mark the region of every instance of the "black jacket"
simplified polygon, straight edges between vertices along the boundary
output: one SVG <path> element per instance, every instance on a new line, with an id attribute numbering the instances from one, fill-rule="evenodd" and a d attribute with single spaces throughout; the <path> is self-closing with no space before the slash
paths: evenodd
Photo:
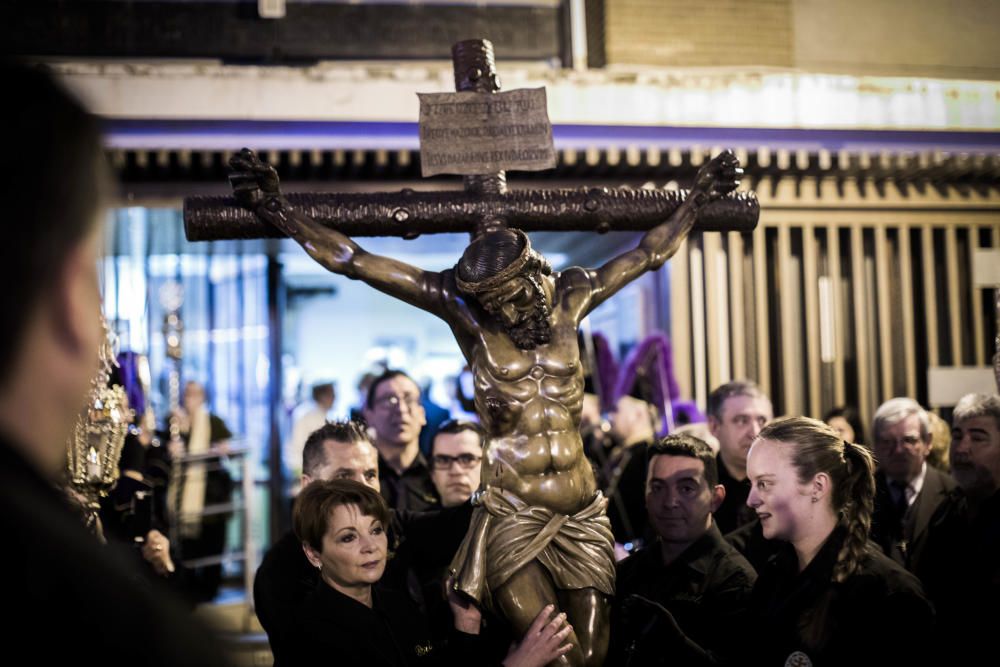
<path id="1" fill-rule="evenodd" d="M 383 590 L 373 590 L 373 604 L 370 608 L 325 584 L 321 584 L 305 598 L 293 612 L 283 659 L 284 664 L 306 666 L 332 664 L 344 667 L 404 667 L 408 665 L 440 665 L 423 618 L 411 600 L 404 594 Z"/>
<path id="2" fill-rule="evenodd" d="M 7 440 L 0 436 L 0 530 L 5 546 L 0 552 L 0 577 L 8 611 L 3 622 L 4 649 L 9 656 L 21 655 L 26 663 L 42 665 L 68 664 L 123 665 L 184 665 L 218 667 L 229 663 L 213 639 L 170 598 L 138 573 L 133 560 L 113 546 L 101 546 L 85 529 L 57 491 Z"/>
<path id="3" fill-rule="evenodd" d="M 753 521 L 756 512 L 746 505 L 751 485 L 749 478 L 738 480 L 731 476 L 722 459 L 721 454 L 716 456 L 719 478 L 719 483 L 725 487 L 726 494 L 722 503 L 713 515 L 721 533 L 725 535 Z"/>
<path id="4" fill-rule="evenodd" d="M 922 560 L 925 577 L 924 584 L 937 609 L 942 655 L 955 664 L 975 664 L 982 656 L 996 654 L 995 632 L 1000 626 L 1000 552 L 1000 490 L 978 504 L 973 504 L 956 488 L 939 508 L 931 522 L 935 537 L 928 545 Z M 962 641 L 953 641 L 960 636 Z"/>
<path id="5" fill-rule="evenodd" d="M 371 609 L 325 584 L 320 584 L 316 590 L 308 595 L 294 612 L 284 662 L 292 667 L 315 667 L 319 665 L 335 665 L 339 667 L 444 667 L 475 664 L 484 666 L 497 664 L 481 658 L 480 639 L 476 636 L 454 631 L 446 645 L 435 645 L 432 641 L 424 618 L 409 597 L 401 593 L 385 589 L 374 589 Z"/>
<path id="6" fill-rule="evenodd" d="M 411 465 L 400 474 L 378 454 L 378 467 L 381 486 L 381 494 L 391 509 L 415 512 L 427 511 L 441 508 L 440 499 L 431 477 L 431 472 L 423 453 L 419 453 Z"/>
<path id="7" fill-rule="evenodd" d="M 465 535 L 471 518 L 472 510 L 470 502 L 460 506 L 432 512 L 393 512 L 388 536 L 391 555 L 384 574 L 376 587 L 407 593 L 419 610 L 423 603 L 420 583 L 428 573 L 447 566 Z M 263 559 L 254 580 L 254 599 L 257 616 L 268 636 L 277 667 L 282 666 L 293 614 L 304 599 L 320 587 L 318 572 L 306 559 L 300 542 L 292 532 L 288 532 L 272 546 Z"/>
<path id="8" fill-rule="evenodd" d="M 795 550 L 787 543 L 759 574 L 753 593 L 751 609 L 755 630 L 746 648 L 752 652 L 752 664 L 783 665 L 792 653 L 803 652 L 814 665 L 924 665 L 933 636 L 934 612 L 917 578 L 882 553 L 874 543 L 869 542 L 858 571 L 842 583 L 833 583 L 833 569 L 844 538 L 844 529 L 838 528 L 830 536 L 815 557 L 800 574 Z"/>
<path id="9" fill-rule="evenodd" d="M 617 570 L 616 596 L 612 614 L 612 636 L 607 665 L 692 664 L 717 664 L 729 657 L 738 658 L 743 648 L 734 639 L 747 623 L 746 615 L 756 574 L 748 562 L 725 541 L 714 523 L 711 528 L 669 565 L 663 565 L 659 541 L 655 542 L 619 563 Z M 631 594 L 638 594 L 660 604 L 670 612 L 688 642 L 670 634 L 666 628 L 658 626 L 651 614 L 642 611 L 623 614 L 623 605 Z"/>
<path id="10" fill-rule="evenodd" d="M 947 534 L 940 522 L 944 515 L 938 513 L 939 509 L 957 485 L 951 476 L 928 465 L 922 489 L 902 518 L 896 517 L 888 483 L 884 474 L 880 472 L 876 475 L 876 492 L 871 537 L 888 556 L 922 579 L 934 573 L 927 572 L 922 561 L 929 542 L 940 538 Z"/>

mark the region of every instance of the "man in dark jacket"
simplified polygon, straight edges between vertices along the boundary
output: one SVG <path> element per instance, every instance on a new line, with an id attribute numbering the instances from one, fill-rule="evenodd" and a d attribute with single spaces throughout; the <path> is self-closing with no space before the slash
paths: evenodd
<path id="1" fill-rule="evenodd" d="M 952 414 L 952 436 L 950 451 L 952 471 L 959 486 L 941 506 L 931 522 L 934 538 L 925 555 L 926 568 L 934 573 L 925 584 L 937 607 L 943 656 L 956 664 L 973 663 L 995 652 L 994 632 L 1000 625 L 1000 615 L 996 603 L 1000 596 L 1000 396 L 993 394 L 968 394 L 957 403 Z"/>
<path id="2" fill-rule="evenodd" d="M 0 534 L 5 542 L 0 554 L 0 582 L 5 598 L 4 652 L 31 664 L 162 665 L 224 665 L 227 661 L 204 631 L 188 619 L 171 600 L 143 583 L 134 562 L 111 546 L 103 547 L 88 533 L 56 488 L 67 472 L 67 443 L 96 372 L 102 333 L 100 319 L 101 297 L 97 270 L 103 202 L 109 181 L 96 120 L 48 75 L 37 69 L 0 63 L 0 85 L 9 100 L 0 107 L 0 126 L 5 129 L 10 159 L 0 161 L 0 182 L 4 187 L 5 241 L 8 250 L 0 264 L 0 307 L 5 323 L 0 329 Z"/>
<path id="3" fill-rule="evenodd" d="M 873 424 L 874 453 L 877 461 L 875 506 L 872 518 L 872 538 L 888 556 L 925 581 L 935 573 L 926 571 L 923 558 L 929 542 L 940 537 L 943 531 L 932 529 L 932 519 L 956 487 L 956 481 L 949 475 L 926 464 L 931 448 L 930 423 L 925 410 L 911 398 L 894 398 L 882 404 L 875 413 Z"/>
<path id="4" fill-rule="evenodd" d="M 725 498 L 713 515 L 721 533 L 726 534 L 754 521 L 754 513 L 746 504 L 750 489 L 750 484 L 746 470 L 747 456 L 752 443 L 762 428 L 773 419 L 773 409 L 769 397 L 753 382 L 743 380 L 729 382 L 714 389 L 708 397 L 707 413 L 710 432 L 719 440 L 719 452 L 717 458 L 719 481 L 725 488 Z"/>
<path id="5" fill-rule="evenodd" d="M 658 540 L 619 563 L 609 665 L 719 664 L 741 649 L 737 640 L 745 623 L 745 616 L 756 574 L 750 564 L 723 539 L 711 515 L 724 499 L 725 489 L 719 482 L 715 456 L 707 444 L 687 434 L 669 436 L 650 447 L 646 495 L 648 516 Z"/>

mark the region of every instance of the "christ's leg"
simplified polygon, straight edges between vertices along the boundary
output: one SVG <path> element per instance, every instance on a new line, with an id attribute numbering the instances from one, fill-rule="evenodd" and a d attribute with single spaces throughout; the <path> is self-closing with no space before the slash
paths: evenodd
<path id="1" fill-rule="evenodd" d="M 573 624 L 573 615 L 570 609 L 560 608 L 560 600 L 549 574 L 537 561 L 533 561 L 514 574 L 509 580 L 494 593 L 494 600 L 512 627 L 514 636 L 521 640 L 535 619 L 546 605 L 551 604 L 556 607 L 556 612 L 563 611 L 567 613 L 567 622 Z M 585 667 L 584 654 L 581 649 L 574 624 L 574 629 L 566 640 L 573 644 L 573 650 L 550 664 L 569 667 Z M 607 642 L 606 628 L 604 646 Z"/>
<path id="2" fill-rule="evenodd" d="M 575 590 L 559 590 L 557 594 L 560 601 L 560 608 L 567 613 L 569 622 L 573 625 L 575 635 L 583 655 L 583 664 L 589 667 L 598 667 L 604 664 L 608 646 L 610 625 L 610 602 L 606 596 L 593 588 Z"/>

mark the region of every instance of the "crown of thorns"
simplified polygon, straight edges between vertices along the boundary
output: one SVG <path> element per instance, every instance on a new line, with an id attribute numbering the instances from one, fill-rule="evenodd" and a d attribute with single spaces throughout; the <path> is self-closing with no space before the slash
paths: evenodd
<path id="1" fill-rule="evenodd" d="M 460 291 L 469 294 L 479 294 L 496 288 L 520 273 L 525 267 L 533 256 L 530 241 L 525 233 L 516 229 L 504 229 L 485 234 L 472 241 L 463 254 L 456 267 L 456 283 Z"/>

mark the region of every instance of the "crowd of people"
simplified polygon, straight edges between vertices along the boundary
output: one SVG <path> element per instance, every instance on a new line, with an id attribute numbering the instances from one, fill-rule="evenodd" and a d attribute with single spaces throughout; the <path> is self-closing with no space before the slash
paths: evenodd
<path id="1" fill-rule="evenodd" d="M 664 435 L 656 410 L 637 396 L 619 396 L 599 443 L 586 448 L 613 517 L 609 523 L 618 556 L 605 665 L 925 663 L 939 658 L 958 664 L 990 657 L 1000 583 L 1000 395 L 968 394 L 956 404 L 945 429 L 912 398 L 893 398 L 879 407 L 870 426 L 839 410 L 822 421 L 796 415 L 775 420 L 770 399 L 752 382 L 736 380 L 712 391 L 702 431 L 685 427 Z M 8 228 L 18 251 L 0 266 L 11 288 L 3 296 L 8 325 L 0 333 L 0 529 L 8 538 L 0 569 L 14 612 L 5 619 L 7 650 L 45 664 L 226 665 L 228 658 L 162 584 L 180 570 L 169 557 L 171 545 L 155 522 L 142 527 L 141 567 L 115 544 L 101 545 L 70 510 L 58 486 L 66 465 L 66 443 L 97 365 L 101 301 L 97 269 L 100 215 L 108 188 L 97 120 L 39 69 L 0 65 L 0 79 L 17 102 L 0 109 L 18 160 L 0 163 L 13 223 Z M 426 420 L 418 384 L 402 371 L 389 370 L 371 381 L 360 421 L 322 422 L 302 442 L 300 486 L 294 506 L 294 529 L 271 546 L 255 577 L 254 604 L 279 666 L 326 661 L 362 665 L 475 664 L 517 666 L 565 664 L 580 633 L 563 610 L 547 604 L 518 631 L 485 596 L 478 605 L 456 589 L 454 554 L 470 547 L 465 535 L 482 514 L 487 429 L 471 421 L 447 421 L 431 432 L 428 456 L 419 447 Z M 229 431 L 205 409 L 203 387 L 188 385 L 184 412 L 175 415 L 188 451 L 224 450 Z M 150 436 L 136 431 L 123 460 L 123 478 L 155 483 L 152 469 L 165 463 L 142 459 Z M 193 515 L 210 500 L 207 470 L 176 501 Z M 183 539 L 208 539 L 202 523 L 179 532 Z M 498 520 L 490 539 L 503 547 L 506 525 Z M 508 589 L 508 609 L 531 589 Z M 533 511 L 512 496 L 510 514 Z M 583 543 L 604 524 L 578 534 Z"/>
<path id="2" fill-rule="evenodd" d="M 879 407 L 869 428 L 871 443 L 859 442 L 865 429 L 851 409 L 834 410 L 822 421 L 800 416 L 774 420 L 770 399 L 751 381 L 734 381 L 716 388 L 709 396 L 705 439 L 692 435 L 690 427 L 660 438 L 655 408 L 632 394 L 615 400 L 604 435 L 604 453 L 591 460 L 606 489 L 619 558 L 607 665 L 728 664 L 838 664 L 922 661 L 932 654 L 955 659 L 988 649 L 989 601 L 1000 592 L 1000 396 L 970 393 L 954 408 L 947 469 L 932 466 L 934 432 L 930 415 L 914 399 L 895 398 Z M 390 561 L 374 590 L 404 591 L 421 625 L 419 636 L 394 637 L 418 654 L 422 648 L 446 657 L 449 645 L 477 651 L 486 665 L 502 660 L 513 637 L 501 618 L 489 616 L 477 644 L 455 636 L 464 621 L 445 568 L 468 525 L 483 452 L 483 431 L 473 422 L 448 422 L 438 429 L 429 461 L 420 456 L 416 438 L 422 421 L 417 384 L 401 371 L 388 371 L 372 382 L 364 414 L 375 416 L 367 427 L 354 422 L 331 423 L 316 432 L 306 447 L 303 470 L 316 468 L 311 455 L 323 443 L 325 469 L 302 482 L 350 478 L 377 491 L 391 459 L 395 487 L 381 495 L 393 510 L 377 523 L 386 529 Z M 267 582 L 279 572 L 300 572 L 300 599 L 315 592 L 323 574 L 310 571 L 301 544 L 310 538 L 299 532 L 271 551 L 258 573 L 257 608 L 279 660 L 295 651 L 281 640 L 290 636 L 268 618 L 293 619 L 301 601 L 279 611 L 264 590 L 290 590 Z M 276 565 L 281 551 L 299 563 L 294 567 Z M 419 512 L 406 509 L 416 496 L 422 500 Z M 301 509 L 297 509 L 296 530 L 301 531 Z"/>

